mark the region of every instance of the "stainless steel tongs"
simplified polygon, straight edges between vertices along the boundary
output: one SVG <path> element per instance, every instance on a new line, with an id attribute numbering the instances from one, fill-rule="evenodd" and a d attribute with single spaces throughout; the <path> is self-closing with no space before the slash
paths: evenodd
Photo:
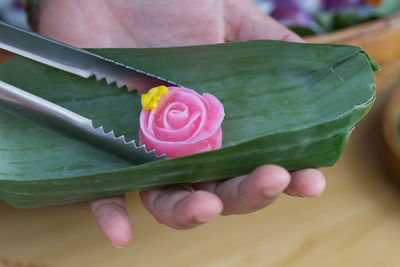
<path id="1" fill-rule="evenodd" d="M 176 85 L 175 83 L 114 61 L 42 36 L 4 23 L 0 21 L 0 48 L 4 49 L 23 56 L 59 69 L 87 78 L 94 75 L 97 80 L 106 79 L 107 83 L 116 82 L 118 87 L 125 85 L 130 89 L 137 89 L 144 91 L 156 85 Z M 55 104 L 0 80 L 0 108 L 12 113 L 33 121 L 41 125 L 56 131 L 62 134 L 87 143 L 112 153 L 134 164 L 139 164 L 163 158 L 165 156 L 157 156 L 155 150 L 147 151 L 144 145 L 138 147 L 135 140 L 126 141 L 124 136 L 116 137 L 113 131 L 105 133 L 102 126 L 95 129 L 91 120 Z"/>

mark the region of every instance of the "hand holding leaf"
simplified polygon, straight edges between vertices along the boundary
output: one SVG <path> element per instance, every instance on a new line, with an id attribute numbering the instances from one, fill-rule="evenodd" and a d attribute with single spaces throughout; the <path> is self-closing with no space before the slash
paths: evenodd
<path id="1" fill-rule="evenodd" d="M 279 39 L 293 41 L 301 41 L 301 39 L 284 27 L 265 15 L 247 0 L 232 1 L 228 0 L 221 1 L 207 0 L 194 1 L 174 0 L 163 1 L 153 0 L 125 0 L 103 1 L 53 0 L 43 2 L 39 28 L 41 33 L 64 42 L 81 47 L 152 47 L 202 44 L 255 39 Z M 219 214 L 239 214 L 251 212 L 271 204 L 275 198 L 283 192 L 293 195 L 309 197 L 320 196 L 325 186 L 324 176 L 318 170 L 312 169 L 290 172 L 278 166 L 268 165 L 259 167 L 249 175 L 238 177 L 222 182 L 210 182 L 192 185 L 194 192 L 186 185 L 146 191 L 141 192 L 141 197 L 145 206 L 155 217 L 160 222 L 174 228 L 185 229 L 207 222 Z M 126 210 L 123 196 L 91 201 L 92 211 L 101 230 L 115 246 L 125 246 L 130 242 L 133 232 L 132 225 Z"/>

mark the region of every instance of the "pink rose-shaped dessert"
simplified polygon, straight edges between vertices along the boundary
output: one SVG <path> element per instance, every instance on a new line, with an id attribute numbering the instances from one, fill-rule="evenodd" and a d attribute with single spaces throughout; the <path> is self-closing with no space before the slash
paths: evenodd
<path id="1" fill-rule="evenodd" d="M 186 88 L 174 87 L 168 87 L 169 91 L 164 87 L 167 93 L 159 94 L 156 93 L 151 96 L 159 102 L 154 105 L 150 105 L 152 109 L 143 109 L 140 116 L 140 145 L 145 144 L 148 150 L 156 149 L 157 153 L 160 155 L 165 153 L 168 158 L 177 157 L 195 153 L 207 151 L 220 148 L 222 144 L 222 135 L 221 124 L 225 115 L 222 103 L 214 96 L 206 93 L 201 95 L 194 91 Z"/>

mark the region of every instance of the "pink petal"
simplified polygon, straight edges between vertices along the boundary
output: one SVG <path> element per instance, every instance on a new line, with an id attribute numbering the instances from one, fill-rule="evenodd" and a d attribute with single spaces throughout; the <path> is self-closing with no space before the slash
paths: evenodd
<path id="1" fill-rule="evenodd" d="M 200 95 L 194 91 L 186 88 L 170 87 L 170 92 L 162 98 L 155 110 L 143 110 L 140 116 L 140 144 L 145 144 L 148 150 L 156 149 L 157 153 L 160 155 L 165 153 L 167 157 L 172 158 L 216 149 L 221 147 L 222 143 L 222 130 L 220 126 L 225 116 L 223 106 L 217 98 L 210 94 L 206 94 Z"/>

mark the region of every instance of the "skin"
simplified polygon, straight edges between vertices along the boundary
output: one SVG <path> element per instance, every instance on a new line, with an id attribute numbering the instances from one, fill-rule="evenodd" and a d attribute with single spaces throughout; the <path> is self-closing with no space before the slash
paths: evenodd
<path id="1" fill-rule="evenodd" d="M 78 47 L 161 47 L 206 44 L 259 39 L 276 39 L 299 42 L 303 40 L 270 17 L 264 14 L 248 0 L 114 0 L 68 0 L 44 0 L 40 11 L 39 32 L 50 37 Z M 282 193 L 303 197 L 319 197 L 325 188 L 325 178 L 318 169 L 307 169 L 290 172 L 279 166 L 273 165 L 265 165 L 259 167 L 250 174 L 227 180 L 169 187 L 150 190 L 140 192 L 141 200 L 148 211 L 161 223 L 176 229 L 189 229 L 205 223 L 220 215 L 243 214 L 253 212 L 269 205 Z M 126 204 L 123 195 L 91 201 L 90 206 L 99 228 L 115 247 L 125 247 L 133 238 L 133 225 L 126 209 Z"/>

